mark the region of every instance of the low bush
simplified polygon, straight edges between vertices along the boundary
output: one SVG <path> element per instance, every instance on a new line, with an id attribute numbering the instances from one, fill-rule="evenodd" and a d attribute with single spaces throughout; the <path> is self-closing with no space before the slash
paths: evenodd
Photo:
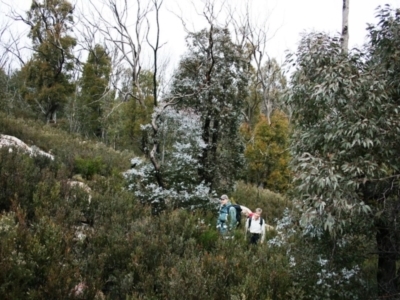
<path id="1" fill-rule="evenodd" d="M 13 123 L 27 131 L 18 136 L 44 149 L 54 149 L 56 157 L 54 161 L 41 157 L 31 157 L 16 150 L 0 149 L 0 263 L 0 293 L 4 299 L 248 299 L 360 299 L 363 295 L 372 299 L 376 283 L 368 271 L 374 269 L 374 261 L 367 261 L 352 254 L 365 237 L 353 240 L 344 239 L 339 248 L 325 236 L 318 238 L 305 238 L 296 221 L 291 218 L 291 203 L 284 196 L 238 182 L 236 190 L 229 196 L 236 202 L 252 208 L 262 207 L 267 221 L 278 229 L 268 233 L 265 244 L 250 246 L 245 239 L 243 227 L 236 230 L 233 239 L 222 239 L 216 229 L 217 208 L 191 210 L 187 209 L 166 210 L 156 216 L 152 215 L 151 207 L 141 204 L 126 187 L 121 171 L 126 165 L 118 160 L 127 160 L 126 154 L 68 137 L 51 129 L 46 133 L 39 134 L 17 121 L 3 121 L 0 126 Z M 79 171 L 91 192 L 69 185 L 70 177 Z M 363 242 L 362 247 L 373 250 L 373 245 Z M 331 288 L 338 282 L 340 289 Z M 333 248 L 337 256 L 330 257 Z M 58 141 L 61 136 L 66 144 Z"/>
<path id="2" fill-rule="evenodd" d="M 286 207 L 290 208 L 292 205 L 290 201 L 284 196 L 280 194 L 270 191 L 266 189 L 262 189 L 258 188 L 253 185 L 244 183 L 243 181 L 238 182 L 235 190 L 230 197 L 234 202 L 245 206 L 249 208 L 253 211 L 258 207 L 262 208 L 263 212 L 262 216 L 268 224 L 275 224 L 277 219 L 281 218 Z"/>
<path id="3" fill-rule="evenodd" d="M 101 157 L 87 158 L 75 157 L 74 169 L 74 173 L 79 174 L 81 174 L 85 179 L 90 180 L 95 174 L 104 175 L 104 176 L 111 175 L 107 172 L 105 164 L 103 162 Z"/>

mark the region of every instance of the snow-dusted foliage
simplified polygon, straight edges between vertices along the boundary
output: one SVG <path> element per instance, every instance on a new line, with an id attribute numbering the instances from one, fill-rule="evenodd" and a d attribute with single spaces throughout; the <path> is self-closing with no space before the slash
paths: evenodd
<path id="1" fill-rule="evenodd" d="M 156 182 L 154 174 L 154 167 L 148 160 L 136 157 L 131 160 L 131 165 L 134 167 L 124 174 L 130 183 L 129 187 L 134 193 L 137 198 L 144 202 L 151 203 L 156 203 L 162 200 L 167 205 L 175 207 L 204 205 L 209 204 L 210 188 L 200 181 L 197 170 L 202 151 L 206 145 L 201 137 L 201 126 L 199 116 L 189 109 L 178 111 L 170 107 L 164 109 L 161 113 L 158 124 L 159 129 L 157 137 L 159 145 L 159 149 L 157 157 L 161 164 L 161 170 L 166 187 L 162 188 Z M 152 130 L 147 126 L 143 126 L 142 130 Z"/>
<path id="2" fill-rule="evenodd" d="M 275 220 L 277 224 L 275 228 L 277 235 L 268 240 L 267 244 L 271 251 L 282 251 L 286 252 L 287 262 L 289 269 L 288 271 L 292 274 L 295 285 L 305 291 L 308 296 L 306 299 L 359 299 L 359 292 L 366 283 L 361 275 L 361 269 L 359 264 L 356 259 L 349 259 L 354 251 L 354 247 L 360 247 L 360 243 L 355 241 L 349 235 L 344 235 L 334 240 L 330 239 L 328 235 L 316 227 L 311 224 L 302 224 L 301 219 L 302 214 L 297 206 L 292 210 L 286 209 L 283 214 L 281 220 Z M 300 296 L 292 291 L 293 296 Z"/>
<path id="3" fill-rule="evenodd" d="M 202 132 L 201 136 L 207 146 L 202 149 L 202 154 L 199 160 L 200 165 L 198 169 L 200 177 L 213 188 L 221 192 L 231 191 L 235 182 L 239 177 L 244 165 L 244 144 L 239 133 L 239 128 L 243 120 L 242 113 L 249 88 L 248 84 L 249 72 L 247 58 L 240 46 L 234 43 L 228 30 L 216 26 L 196 32 L 189 33 L 187 38 L 188 52 L 181 60 L 179 67 L 174 74 L 169 98 L 180 97 L 176 105 L 181 109 L 192 109 L 200 118 Z"/>

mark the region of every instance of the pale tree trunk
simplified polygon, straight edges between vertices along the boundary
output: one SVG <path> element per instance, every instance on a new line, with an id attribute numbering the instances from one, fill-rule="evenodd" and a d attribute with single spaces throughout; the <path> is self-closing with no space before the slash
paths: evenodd
<path id="1" fill-rule="evenodd" d="M 348 51 L 349 31 L 348 19 L 349 13 L 349 1 L 351 0 L 343 0 L 342 20 L 342 30 L 341 41 L 342 51 L 345 53 L 349 52 Z"/>

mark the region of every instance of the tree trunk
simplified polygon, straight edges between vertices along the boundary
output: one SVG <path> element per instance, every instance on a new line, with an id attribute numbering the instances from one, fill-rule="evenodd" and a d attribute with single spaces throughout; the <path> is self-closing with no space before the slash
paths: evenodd
<path id="1" fill-rule="evenodd" d="M 381 220 L 379 220 L 376 225 L 377 227 L 377 231 L 376 238 L 378 250 L 378 270 L 377 275 L 378 289 L 378 293 L 379 297 L 386 299 L 398 299 L 397 289 L 396 262 L 396 246 L 392 236 L 391 231 L 388 225 Z"/>
<path id="2" fill-rule="evenodd" d="M 47 110 L 46 115 L 47 123 L 51 123 L 56 124 L 56 113 L 59 106 L 56 102 L 55 104 L 50 104 L 50 108 Z"/>
<path id="3" fill-rule="evenodd" d="M 349 1 L 351 0 L 343 0 L 342 20 L 342 30 L 341 41 L 342 51 L 345 53 L 349 52 L 348 51 L 349 31 L 348 21 L 349 9 Z"/>

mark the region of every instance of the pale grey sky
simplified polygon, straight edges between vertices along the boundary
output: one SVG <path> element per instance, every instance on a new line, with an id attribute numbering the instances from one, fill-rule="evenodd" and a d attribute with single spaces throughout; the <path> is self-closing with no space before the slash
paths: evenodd
<path id="1" fill-rule="evenodd" d="M 260 24 L 265 20 L 271 38 L 268 42 L 267 51 L 271 57 L 275 57 L 279 62 L 283 62 L 285 55 L 285 50 L 295 51 L 302 32 L 314 30 L 327 32 L 333 34 L 341 32 L 343 0 L 250 0 L 249 2 L 252 7 L 253 19 L 258 21 Z M 349 31 L 350 35 L 349 42 L 350 47 L 361 46 L 365 40 L 367 23 L 375 23 L 376 7 L 388 4 L 395 8 L 400 8 L 400 0 L 350 0 L 349 25 Z M 176 45 L 176 52 L 180 53 L 185 49 L 184 40 L 184 33 L 180 21 L 171 14 L 167 14 L 168 22 L 164 22 L 168 25 L 162 30 L 168 32 L 169 43 Z M 168 8 L 177 11 L 176 7 L 179 6 L 186 9 L 184 13 L 189 19 L 193 20 L 192 24 L 201 30 L 201 26 L 195 20 L 197 19 L 189 0 L 166 0 L 165 2 Z M 244 2 L 244 0 L 228 0 L 227 3 L 232 4 Z M 201 4 L 200 0 L 195 1 L 198 8 Z"/>
<path id="2" fill-rule="evenodd" d="M 267 46 L 267 51 L 270 57 L 275 57 L 279 62 L 283 62 L 286 50 L 295 51 L 301 32 L 313 30 L 326 32 L 334 34 L 341 30 L 342 15 L 342 0 L 250 0 L 249 3 L 252 8 L 252 19 L 260 24 L 266 20 L 266 28 L 270 36 Z M 170 64 L 175 68 L 180 57 L 186 49 L 185 42 L 185 32 L 180 21 L 171 11 L 178 15 L 182 15 L 190 30 L 201 30 L 205 24 L 195 11 L 194 7 L 201 9 L 203 1 L 199 0 L 164 0 L 161 16 L 161 40 L 167 44 L 163 47 L 164 54 L 170 58 Z M 349 47 L 359 46 L 363 43 L 366 35 L 366 24 L 375 22 L 376 6 L 389 4 L 393 7 L 400 8 L 400 0 L 350 0 L 349 27 L 350 38 Z M 4 15 L 9 9 L 8 4 L 20 12 L 29 10 L 31 0 L 0 0 L 0 20 L 4 19 Z M 239 7 L 246 1 L 242 0 L 227 0 L 226 3 Z M 70 0 L 80 6 L 89 0 Z M 24 28 L 22 23 L 17 26 L 12 26 L 13 30 Z M 101 3 L 102 0 L 92 0 Z M 132 4 L 137 1 L 131 0 Z"/>

